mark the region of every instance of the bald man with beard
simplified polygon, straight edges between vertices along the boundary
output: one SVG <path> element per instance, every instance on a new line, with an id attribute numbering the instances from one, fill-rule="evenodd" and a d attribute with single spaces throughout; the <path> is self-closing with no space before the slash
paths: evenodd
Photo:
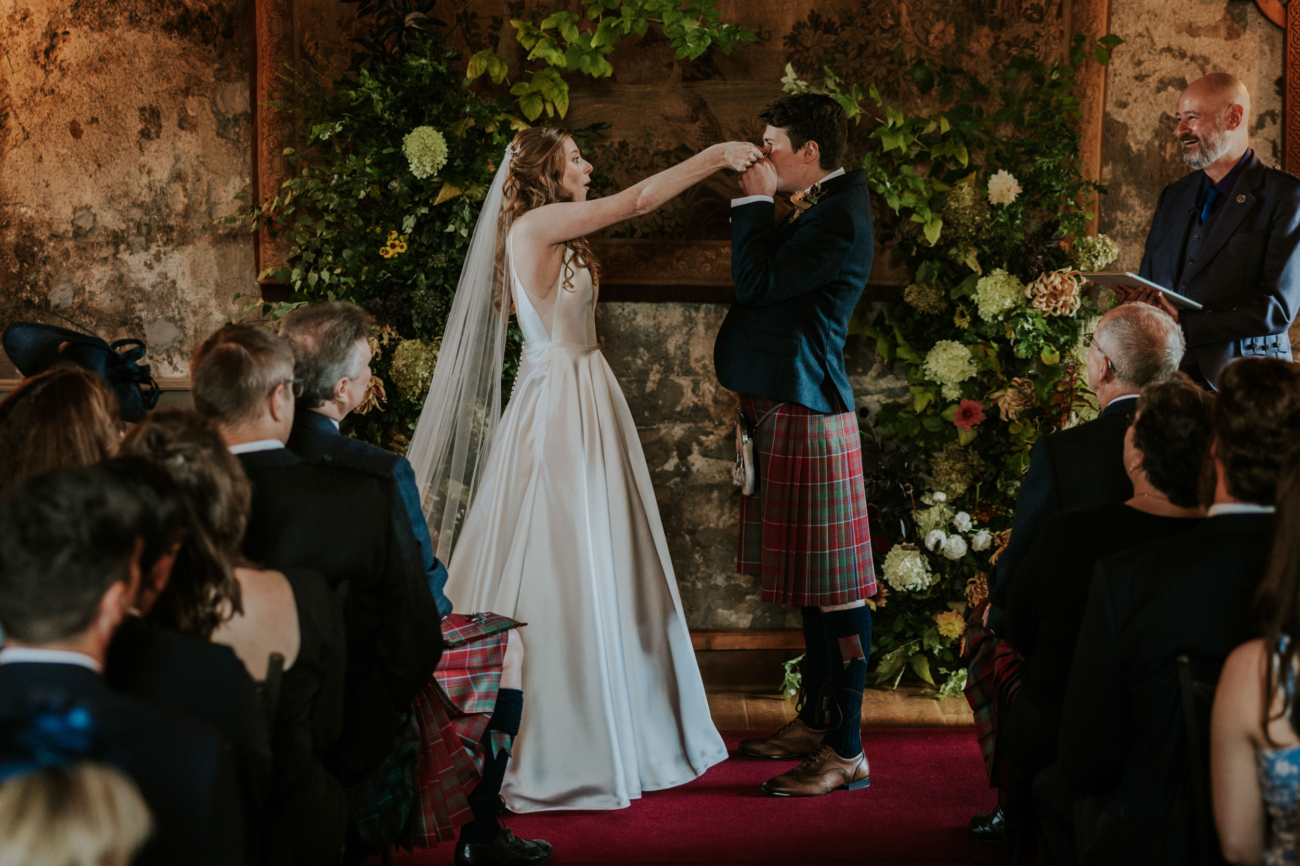
<path id="1" fill-rule="evenodd" d="M 1121 289 L 1121 300 L 1153 303 L 1171 314 L 1185 333 L 1187 348 L 1182 369 L 1203 385 L 1213 389 L 1222 369 L 1236 357 L 1267 354 L 1290 360 L 1293 354 L 1287 332 L 1300 304 L 1300 261 L 1295 254 L 1300 238 L 1300 179 L 1263 163 L 1249 146 L 1250 95 L 1239 78 L 1219 71 L 1202 77 L 1182 92 L 1177 107 L 1175 132 L 1185 163 L 1195 171 L 1161 191 L 1138 274 L 1203 304 L 1203 310 L 1178 310 L 1159 292 Z"/>

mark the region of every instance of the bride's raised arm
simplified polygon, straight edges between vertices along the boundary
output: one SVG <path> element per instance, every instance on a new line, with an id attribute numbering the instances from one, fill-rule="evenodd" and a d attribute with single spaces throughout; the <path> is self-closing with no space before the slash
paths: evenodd
<path id="1" fill-rule="evenodd" d="M 590 201 L 584 200 L 592 166 L 582 156 L 576 143 L 568 138 L 564 143 L 565 172 L 561 184 L 574 197 L 574 201 L 549 203 L 532 210 L 520 217 L 519 226 L 525 230 L 531 241 L 540 245 L 559 244 L 594 233 L 624 220 L 652 212 L 688 188 L 723 168 L 742 172 L 764 157 L 763 151 L 749 142 L 728 142 L 716 144 L 680 163 L 641 181 L 633 186 L 614 195 Z"/>

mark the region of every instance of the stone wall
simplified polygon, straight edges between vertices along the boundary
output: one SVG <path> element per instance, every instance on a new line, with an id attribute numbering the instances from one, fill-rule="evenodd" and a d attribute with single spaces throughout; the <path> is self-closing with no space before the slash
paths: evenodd
<path id="1" fill-rule="evenodd" d="M 0 6 L 0 238 L 0 322 L 30 318 L 91 328 L 107 338 L 144 335 L 157 376 L 182 375 L 187 357 L 200 340 L 238 311 L 232 297 L 254 287 L 253 251 L 247 237 L 204 232 L 210 220 L 236 211 L 235 195 L 250 185 L 250 40 L 246 0 L 10 0 Z M 0 361 L 0 377 L 13 374 L 7 360 Z"/>

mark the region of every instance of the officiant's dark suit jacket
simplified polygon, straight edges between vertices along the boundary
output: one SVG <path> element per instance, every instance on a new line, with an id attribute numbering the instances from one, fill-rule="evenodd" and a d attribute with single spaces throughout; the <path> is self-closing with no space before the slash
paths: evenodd
<path id="1" fill-rule="evenodd" d="M 1188 347 L 1183 369 L 1195 368 L 1210 384 L 1215 383 L 1222 368 L 1236 358 L 1248 355 L 1271 355 L 1292 359 L 1287 331 L 1300 306 L 1300 179 L 1266 165 L 1251 153 L 1232 190 L 1203 224 L 1199 222 L 1205 173 L 1199 170 L 1166 187 L 1160 194 L 1138 275 L 1199 301 L 1206 309 L 1178 311 Z"/>
<path id="2" fill-rule="evenodd" d="M 806 211 L 775 226 L 773 203 L 762 201 L 732 207 L 732 267 L 736 299 L 723 322 L 715 344 L 715 370 L 721 384 L 734 392 L 797 403 L 821 413 L 853 411 L 854 401 L 843 358 L 848 322 L 867 283 L 872 263 L 874 237 L 865 171 L 854 171 L 822 183 L 821 199 Z"/>
<path id="3" fill-rule="evenodd" d="M 1136 410 L 1136 398 L 1120 398 L 1111 402 L 1099 417 L 1070 429 L 1039 437 L 1032 450 L 1029 467 L 1017 496 L 1011 537 L 989 576 L 990 628 L 999 632 L 1008 596 L 1010 580 L 1032 543 L 1040 527 L 1053 515 L 1072 510 L 1122 503 L 1133 496 L 1133 489 L 1123 465 L 1123 446 L 1129 415 Z"/>
<path id="4" fill-rule="evenodd" d="M 162 711 L 144 702 L 112 691 L 99 674 L 80 665 L 49 663 L 16 663 L 0 665 L 0 717 L 30 717 L 30 706 L 84 707 L 94 720 L 95 742 L 88 757 L 121 770 L 135 782 L 155 821 L 154 834 L 133 863 L 137 866 L 173 866 L 190 863 L 199 866 L 235 866 L 247 863 L 239 791 L 226 749 L 214 730 Z"/>
<path id="5" fill-rule="evenodd" d="M 452 613 L 452 604 L 445 594 L 448 571 L 436 557 L 427 522 L 424 517 L 412 466 L 407 458 L 366 442 L 342 434 L 332 420 L 319 413 L 299 407 L 287 446 L 290 450 L 309 460 L 323 462 L 382 475 L 391 479 L 397 488 L 414 537 L 418 545 L 424 570 L 440 616 L 444 617 Z"/>
<path id="6" fill-rule="evenodd" d="M 1105 559 L 1097 566 L 1067 688 L 1059 746 L 1059 770 L 1070 787 L 1083 796 L 1084 822 L 1075 813 L 1081 864 L 1182 864 L 1195 862 L 1187 846 L 1194 839 L 1191 788 L 1187 773 L 1185 732 L 1175 659 L 1186 652 L 1198 668 L 1216 672 L 1232 649 L 1255 635 L 1252 607 L 1255 591 L 1268 562 L 1274 523 L 1272 514 L 1224 514 L 1205 519 L 1192 531 Z"/>
<path id="7" fill-rule="evenodd" d="M 428 683 L 443 651 L 439 614 L 428 587 L 417 546 L 393 481 L 381 475 L 309 461 L 284 448 L 238 455 L 253 486 L 252 507 L 243 549 L 247 558 L 272 568 L 311 567 L 344 595 L 344 618 L 347 632 L 344 727 L 334 753 L 329 756 L 331 769 L 349 785 L 375 771 L 393 748 L 400 718 L 416 694 Z"/>

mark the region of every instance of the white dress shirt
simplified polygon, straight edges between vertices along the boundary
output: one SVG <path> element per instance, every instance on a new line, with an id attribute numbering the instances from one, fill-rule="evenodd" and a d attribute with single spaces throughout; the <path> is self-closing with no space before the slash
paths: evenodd
<path id="1" fill-rule="evenodd" d="M 755 202 L 762 201 L 770 203 L 774 203 L 774 197 L 766 195 L 752 195 L 731 200 L 731 204 L 732 208 Z M 846 174 L 845 168 L 841 167 L 821 178 L 814 186 L 828 180 Z M 812 188 L 811 186 L 804 190 L 805 193 Z"/>
<path id="2" fill-rule="evenodd" d="M 236 455 L 248 453 L 280 449 L 285 447 L 284 443 L 275 439 L 266 439 L 237 444 L 229 447 L 230 453 Z"/>
<path id="3" fill-rule="evenodd" d="M 1244 502 L 1233 502 L 1231 503 L 1217 503 L 1210 506 L 1207 512 L 1208 517 L 1232 514 L 1273 514 L 1276 507 Z"/>
<path id="4" fill-rule="evenodd" d="M 82 666 L 98 673 L 102 672 L 100 664 L 94 659 L 82 653 L 72 651 L 30 647 L 8 647 L 0 650 L 0 665 L 16 663 L 33 663 L 66 664 Z"/>

